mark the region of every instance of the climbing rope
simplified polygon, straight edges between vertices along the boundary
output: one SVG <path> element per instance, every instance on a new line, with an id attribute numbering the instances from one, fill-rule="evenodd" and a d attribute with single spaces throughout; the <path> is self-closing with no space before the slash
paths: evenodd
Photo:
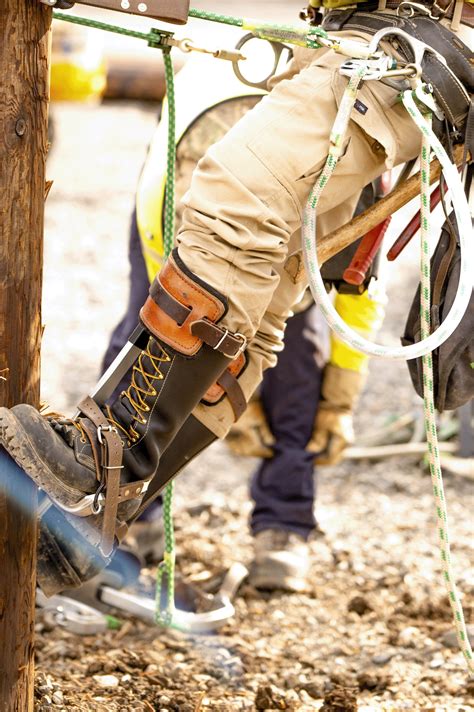
<path id="1" fill-rule="evenodd" d="M 291 25 L 283 24 L 263 23 L 260 21 L 248 18 L 236 17 L 194 9 L 190 9 L 189 16 L 195 18 L 229 25 L 241 28 L 252 32 L 257 38 L 274 41 L 285 42 L 299 46 L 315 49 L 321 47 L 316 38 L 327 38 L 328 36 L 326 31 L 319 27 L 312 27 L 298 28 Z"/>
<path id="2" fill-rule="evenodd" d="M 469 669 L 474 674 L 474 664 L 471 646 L 467 634 L 463 611 L 458 594 L 451 562 L 447 512 L 439 450 L 435 413 L 432 353 L 422 356 L 424 414 L 425 428 L 428 446 L 428 458 L 436 509 L 443 576 L 453 614 L 458 642 Z M 429 244 L 430 240 L 430 138 L 427 131 L 423 131 L 421 158 L 421 257 L 420 264 L 421 278 L 420 301 L 420 316 L 421 338 L 427 338 L 431 329 L 431 306 L 430 293 L 431 289 Z M 428 130 L 430 122 L 429 117 L 425 124 Z M 412 111 L 417 112 L 416 106 L 411 106 Z"/>
<path id="3" fill-rule="evenodd" d="M 457 294 L 447 317 L 435 331 L 418 342 L 408 346 L 388 347 L 371 342 L 347 326 L 335 309 L 325 289 L 316 252 L 313 248 L 316 238 L 316 207 L 321 191 L 335 167 L 342 146 L 340 137 L 344 135 L 350 115 L 342 104 L 336 120 L 336 124 L 343 123 L 343 112 L 346 112 L 346 123 L 337 133 L 333 130 L 330 153 L 325 169 L 318 184 L 309 197 L 303 220 L 303 242 L 306 267 L 311 289 L 316 300 L 329 325 L 340 338 L 354 348 L 372 356 L 394 359 L 403 359 L 407 360 L 420 357 L 435 350 L 450 336 L 459 324 L 468 306 L 472 289 L 472 276 L 474 272 L 474 244 L 471 238 L 472 230 L 470 214 L 461 179 L 458 172 L 449 159 L 443 147 L 430 129 L 429 133 L 432 147 L 443 169 L 444 177 L 453 197 L 453 204 L 459 229 L 461 252 L 460 280 Z M 411 89 L 402 94 L 402 101 L 421 132 L 425 133 L 424 121 L 411 96 Z"/>
<path id="4" fill-rule="evenodd" d="M 430 302 L 431 298 L 430 267 L 430 147 L 434 150 L 443 167 L 447 164 L 445 178 L 453 196 L 453 200 L 461 241 L 463 264 L 458 294 L 464 297 L 454 316 L 454 304 L 447 318 L 452 318 L 451 328 L 445 329 L 440 344 L 450 335 L 464 314 L 472 289 L 473 259 L 469 244 L 472 232 L 469 209 L 457 170 L 453 168 L 440 143 L 417 107 L 411 89 L 403 93 L 403 102 L 413 120 L 423 134 L 421 157 L 421 304 L 421 341 L 417 346 L 417 356 L 422 355 L 423 373 L 424 416 L 430 470 L 437 515 L 443 578 L 453 613 L 458 643 L 471 673 L 474 673 L 474 661 L 451 563 L 447 511 L 439 452 L 435 413 L 433 367 L 429 339 L 438 334 L 439 330 L 430 336 Z M 321 278 L 316 253 L 316 213 L 319 199 L 335 168 L 342 151 L 346 132 L 359 87 L 366 71 L 363 66 L 355 71 L 351 77 L 339 109 L 330 139 L 330 148 L 326 163 L 308 199 L 303 218 L 303 250 L 306 268 L 313 295 L 329 324 L 343 340 L 353 347 L 370 354 L 394 358 L 413 358 L 398 348 L 381 347 L 368 342 L 350 329 L 335 312 Z M 463 237 L 463 226 L 468 226 Z"/>
<path id="5" fill-rule="evenodd" d="M 248 30 L 254 33 L 257 38 L 280 42 L 284 42 L 294 45 L 315 49 L 321 47 L 321 43 L 316 38 L 327 39 L 328 35 L 322 28 L 299 28 L 288 25 L 265 23 L 260 23 L 254 20 L 195 10 L 191 9 L 189 15 L 196 18 L 222 23 Z M 62 12 L 54 11 L 53 18 L 75 24 L 106 31 L 147 41 L 152 47 L 164 48 L 174 33 L 160 29 L 153 29 L 147 33 L 129 29 L 124 27 Z"/>
<path id="6" fill-rule="evenodd" d="M 170 627 L 173 623 L 173 615 L 175 608 L 174 596 L 175 564 L 176 560 L 173 515 L 173 504 L 174 484 L 172 480 L 165 488 L 163 496 L 163 514 L 165 533 L 165 548 L 163 561 L 159 565 L 157 571 L 155 601 L 155 623 Z M 175 181 L 176 159 L 176 135 L 174 73 L 172 60 L 169 49 L 163 52 L 168 110 L 168 135 L 166 184 L 163 237 L 165 259 L 170 255 L 174 245 L 175 223 Z M 166 602 L 163 606 L 162 597 L 163 581 L 166 577 Z"/>
<path id="7" fill-rule="evenodd" d="M 330 326 L 339 336 L 353 347 L 371 355 L 404 359 L 422 357 L 424 382 L 424 408 L 430 467 L 437 512 L 443 575 L 454 617 L 459 644 L 471 672 L 474 672 L 473 658 L 451 565 L 447 514 L 436 429 L 433 384 L 433 372 L 431 352 L 447 339 L 459 323 L 469 303 L 474 269 L 473 251 L 470 244 L 471 222 L 469 210 L 458 173 L 416 105 L 410 90 L 403 93 L 402 99 L 405 107 L 423 135 L 421 177 L 421 342 L 409 347 L 389 348 L 373 344 L 351 330 L 340 318 L 327 295 L 320 273 L 316 252 L 316 209 L 321 194 L 336 166 L 343 148 L 343 141 L 360 84 L 368 68 L 360 64 L 351 76 L 340 106 L 330 138 L 330 148 L 326 163 L 316 184 L 310 194 L 303 218 L 302 240 L 306 269 L 312 292 Z M 459 288 L 451 310 L 443 323 L 434 333 L 430 335 L 429 182 L 429 161 L 431 147 L 442 166 L 446 182 L 452 194 L 461 245 L 461 270 Z M 168 103 L 168 139 L 166 196 L 164 227 L 164 252 L 167 257 L 173 248 L 175 213 L 175 118 L 174 77 L 170 49 L 173 44 L 171 32 L 153 29 L 147 34 L 110 24 L 62 13 L 53 12 L 56 19 L 145 40 L 151 46 L 163 50 Z M 284 42 L 315 49 L 332 41 L 322 28 L 296 28 L 286 25 L 262 23 L 253 20 L 191 9 L 190 17 L 231 25 L 252 31 L 256 37 L 267 40 Z M 165 553 L 157 572 L 156 601 L 156 622 L 168 626 L 173 625 L 175 555 L 172 507 L 174 485 L 170 482 L 164 493 Z M 161 603 L 164 575 L 167 579 L 166 606 Z M 340 41 L 336 39 L 337 48 L 341 47 Z"/>

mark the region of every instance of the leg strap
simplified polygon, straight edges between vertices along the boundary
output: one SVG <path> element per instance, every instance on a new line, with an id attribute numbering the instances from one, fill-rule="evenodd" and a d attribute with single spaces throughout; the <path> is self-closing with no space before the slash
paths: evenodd
<path id="1" fill-rule="evenodd" d="M 240 354 L 227 368 L 216 381 L 207 391 L 202 400 L 207 405 L 214 405 L 221 401 L 226 394 L 233 410 L 236 422 L 247 408 L 247 402 L 241 387 L 238 382 L 238 377 L 244 370 L 247 362 L 244 354 Z"/>
<path id="2" fill-rule="evenodd" d="M 203 343 L 218 351 L 229 358 L 236 358 L 246 348 L 246 338 L 240 334 L 234 334 L 216 324 L 224 316 L 226 309 L 226 299 L 216 291 L 205 285 L 185 267 L 175 250 L 151 285 L 150 294 L 140 313 L 140 318 L 146 328 L 156 337 L 183 355 L 192 356 L 199 351 Z"/>
<path id="3" fill-rule="evenodd" d="M 99 407 L 92 398 L 86 397 L 78 406 L 79 410 L 90 421 L 96 430 L 91 433 L 86 420 L 83 424 L 85 431 L 90 441 L 96 466 L 97 478 L 100 483 L 97 493 L 97 514 L 100 509 L 101 503 L 100 496 L 103 495 L 104 508 L 102 534 L 100 549 L 103 555 L 107 557 L 112 553 L 116 531 L 118 505 L 127 500 L 137 498 L 145 492 L 148 487 L 149 480 L 120 485 L 120 471 L 123 467 L 122 463 L 123 443 L 117 431 L 109 422 Z"/>

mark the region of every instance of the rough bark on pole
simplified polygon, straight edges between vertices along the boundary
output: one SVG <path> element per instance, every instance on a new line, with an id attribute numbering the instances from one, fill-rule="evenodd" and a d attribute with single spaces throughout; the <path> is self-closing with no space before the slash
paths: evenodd
<path id="1" fill-rule="evenodd" d="M 48 52 L 51 11 L 36 0 L 0 0 L 0 405 L 11 406 L 22 401 L 38 406 L 41 315 L 42 246 L 45 184 L 45 160 L 47 151 L 48 71 Z M 33 709 L 33 666 L 36 530 L 35 520 L 36 489 L 4 453 L 0 451 L 0 712 L 28 712 Z"/>

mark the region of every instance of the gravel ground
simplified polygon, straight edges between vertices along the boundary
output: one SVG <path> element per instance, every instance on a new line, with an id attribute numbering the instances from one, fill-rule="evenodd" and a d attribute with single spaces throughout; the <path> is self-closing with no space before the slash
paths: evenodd
<path id="1" fill-rule="evenodd" d="M 450 639 L 451 615 L 441 580 L 430 479 L 414 458 L 373 463 L 349 463 L 319 471 L 317 513 L 322 533 L 311 542 L 312 558 L 311 590 L 305 595 L 263 595 L 244 584 L 236 601 L 236 615 L 217 635 L 196 637 L 152 627 L 131 617 L 117 630 L 93 637 L 79 637 L 59 629 L 49 629 L 39 613 L 37 629 L 36 710 L 128 712 L 146 710 L 175 710 L 181 712 L 281 709 L 333 712 L 407 710 L 467 712 L 473 710 L 474 683 L 468 679 L 461 655 Z M 155 121 L 155 108 L 129 103 L 94 106 L 55 105 L 54 112 L 56 135 L 47 175 L 55 182 L 47 203 L 43 319 L 44 324 L 42 397 L 56 409 L 71 413 L 76 402 L 95 382 L 108 335 L 125 306 L 127 289 L 127 230 L 136 182 Z M 248 480 L 256 461 L 233 457 L 220 442 L 208 450 L 178 479 L 176 503 L 178 570 L 206 590 L 213 590 L 232 561 L 250 562 L 252 547 L 246 524 L 249 511 Z M 357 415 L 357 430 L 362 436 L 418 404 L 410 385 L 405 364 L 374 362 Z M 472 490 L 469 480 L 447 476 L 446 482 L 456 574 L 467 617 L 472 619 L 474 579 L 469 571 L 472 539 Z M 416 276 L 408 255 L 393 278 L 383 338 L 397 339 Z"/>

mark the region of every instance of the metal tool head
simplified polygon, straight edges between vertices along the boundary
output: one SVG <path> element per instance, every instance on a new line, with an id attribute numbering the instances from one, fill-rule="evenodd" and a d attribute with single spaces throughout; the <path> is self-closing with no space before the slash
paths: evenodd
<path id="1" fill-rule="evenodd" d="M 228 571 L 218 592 L 215 596 L 200 596 L 207 598 L 206 605 L 210 609 L 203 612 L 196 612 L 174 607 L 171 626 L 189 634 L 206 634 L 213 633 L 228 622 L 235 612 L 231 599 L 235 594 L 242 582 L 248 574 L 248 570 L 242 564 L 236 563 Z M 156 599 L 122 590 L 118 590 L 108 586 L 102 586 L 99 595 L 101 602 L 117 609 L 139 617 L 146 621 L 156 623 Z M 193 604 L 193 597 L 192 592 L 187 597 L 187 603 Z"/>
<path id="2" fill-rule="evenodd" d="M 81 635 L 92 635 L 105 632 L 107 630 L 108 624 L 106 616 L 94 608 L 62 595 L 57 595 L 47 598 L 39 588 L 36 595 L 36 603 L 38 607 L 42 608 L 45 621 L 52 626 L 59 626 L 64 628 L 71 632 Z"/>

